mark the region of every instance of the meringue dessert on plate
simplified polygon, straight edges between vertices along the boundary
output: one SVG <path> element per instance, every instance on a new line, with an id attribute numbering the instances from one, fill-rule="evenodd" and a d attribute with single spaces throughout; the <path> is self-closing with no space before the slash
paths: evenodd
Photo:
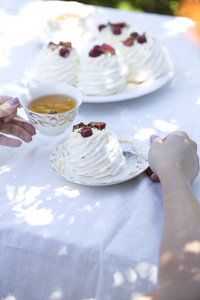
<path id="1" fill-rule="evenodd" d="M 85 53 L 81 58 L 80 71 L 78 77 L 77 87 L 83 94 L 87 95 L 104 96 L 114 94 L 119 92 L 123 90 L 126 84 L 126 77 L 128 71 L 126 65 L 120 63 L 118 55 L 116 53 L 114 48 L 106 44 L 102 44 L 101 46 L 95 45 L 90 51 Z"/>
<path id="2" fill-rule="evenodd" d="M 136 32 L 132 32 L 129 37 L 118 45 L 119 54 L 121 59 L 128 65 L 129 69 L 129 74 L 127 78 L 127 82 L 140 83 L 147 81 L 153 80 L 161 76 L 170 72 L 173 68 L 171 60 L 166 48 L 161 45 L 156 39 L 149 35 L 145 34 L 139 34 Z"/>
<path id="3" fill-rule="evenodd" d="M 79 68 L 79 57 L 75 48 L 73 48 L 71 42 L 62 42 L 62 41 L 57 44 L 51 42 L 47 45 L 43 46 L 43 48 L 30 67 L 30 69 L 26 72 L 26 76 L 30 84 L 38 83 L 61 82 L 71 85 L 76 85 Z"/>
<path id="4" fill-rule="evenodd" d="M 69 134 L 69 138 L 65 144 L 66 154 L 65 154 L 69 162 L 70 167 L 77 175 L 82 176 L 96 178 L 101 178 L 109 176 L 113 176 L 119 173 L 124 167 L 126 163 L 126 160 L 120 147 L 119 142 L 117 136 L 106 127 L 106 123 L 102 122 L 91 122 L 85 126 L 82 122 L 78 124 L 73 126 L 73 130 Z"/>

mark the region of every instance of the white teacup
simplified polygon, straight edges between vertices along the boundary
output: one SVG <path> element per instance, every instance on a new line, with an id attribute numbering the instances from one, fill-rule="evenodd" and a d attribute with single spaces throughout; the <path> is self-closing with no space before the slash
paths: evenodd
<path id="1" fill-rule="evenodd" d="M 30 122 L 35 128 L 39 130 L 40 133 L 45 135 L 54 136 L 62 134 L 73 122 L 76 116 L 80 106 L 83 100 L 83 96 L 81 92 L 76 88 L 72 86 L 68 85 L 64 83 L 50 83 L 46 84 L 39 84 L 36 86 L 30 88 L 27 93 L 22 95 L 20 102 L 24 109 L 28 117 Z M 64 95 L 68 96 L 76 101 L 76 105 L 73 109 L 63 113 L 49 114 L 43 114 L 31 111 L 28 107 L 30 102 L 38 98 L 47 95 Z"/>

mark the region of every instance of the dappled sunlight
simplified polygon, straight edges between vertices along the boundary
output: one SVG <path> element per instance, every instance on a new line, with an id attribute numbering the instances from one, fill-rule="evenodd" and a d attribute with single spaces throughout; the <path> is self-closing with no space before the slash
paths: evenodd
<path id="1" fill-rule="evenodd" d="M 134 134 L 134 138 L 141 141 L 149 140 L 150 136 L 154 134 L 155 134 L 155 130 L 154 130 L 151 128 L 142 128 L 138 130 L 136 134 Z"/>
<path id="2" fill-rule="evenodd" d="M 124 282 L 124 278 L 122 274 L 118 271 L 114 273 L 113 277 L 114 281 L 113 286 L 116 287 L 121 286 Z"/>
<path id="3" fill-rule="evenodd" d="M 155 265 L 151 264 L 147 262 L 140 262 L 142 263 L 138 263 L 135 267 L 135 270 L 139 276 L 143 279 L 147 279 L 150 282 L 155 285 L 157 283 L 158 267 Z"/>
<path id="4" fill-rule="evenodd" d="M 3 300 L 16 300 L 18 299 L 14 296 L 9 294 L 10 295 L 8 295 L 4 298 L 1 299 Z"/>
<path id="5" fill-rule="evenodd" d="M 13 211 L 15 211 L 15 214 L 17 218 L 24 218 L 24 219 L 28 224 L 33 225 L 46 225 L 51 223 L 54 219 L 54 217 L 52 213 L 52 210 L 43 208 L 39 208 L 43 201 L 42 200 L 35 202 L 32 206 L 25 209 L 24 207 L 23 209 L 23 204 L 18 204 L 13 207 Z"/>
<path id="6" fill-rule="evenodd" d="M 67 246 L 65 246 L 61 247 L 61 249 L 59 251 L 58 255 L 59 255 L 63 256 L 64 254 L 64 256 L 67 255 L 68 255 Z"/>
<path id="7" fill-rule="evenodd" d="M 59 288 L 58 288 L 50 295 L 49 299 L 52 300 L 56 300 L 63 299 L 63 293 L 61 289 Z"/>
<path id="8" fill-rule="evenodd" d="M 12 200 L 16 198 L 14 198 L 15 194 L 15 188 L 16 190 L 15 186 L 6 185 L 5 187 L 6 195 L 9 200 Z"/>
<path id="9" fill-rule="evenodd" d="M 128 282 L 133 283 L 135 283 L 137 281 L 138 277 L 137 273 L 136 272 L 133 268 L 129 267 L 126 271 L 126 277 L 128 281 Z"/>
<path id="10" fill-rule="evenodd" d="M 164 265 L 170 262 L 172 258 L 172 253 L 169 251 L 164 251 L 166 252 L 162 254 L 162 264 L 164 264 Z"/>
<path id="11" fill-rule="evenodd" d="M 15 202 L 18 202 L 23 200 L 23 205 L 26 206 L 27 206 L 33 203 L 40 194 L 41 196 L 41 191 L 45 190 L 51 187 L 48 185 L 39 187 L 33 186 L 31 186 L 27 191 L 27 189 L 26 185 L 23 186 L 19 187 L 16 194 L 15 195 Z"/>
<path id="12" fill-rule="evenodd" d="M 26 186 L 26 185 L 21 186 L 17 188 L 17 187 L 9 185 L 6 185 L 5 189 L 6 189 L 7 198 L 13 202 L 13 205 L 12 210 L 14 213 L 17 219 L 21 218 L 26 222 L 31 225 L 43 225 L 50 224 L 54 219 L 51 209 L 43 208 L 42 206 L 44 201 L 42 200 L 37 200 L 38 196 L 41 196 L 41 192 L 44 191 L 50 187 L 51 186 L 47 185 L 42 187 L 31 186 L 28 190 Z M 47 200 L 50 200 L 49 196 Z"/>
<path id="13" fill-rule="evenodd" d="M 150 285 L 154 286 L 157 284 L 158 268 L 156 265 L 148 263 L 149 262 L 141 262 L 132 267 L 127 267 L 123 272 L 121 271 L 116 271 L 113 275 L 113 282 L 112 287 L 115 288 L 124 286 L 128 284 L 133 285 L 138 281 L 144 280 L 149 282 Z"/>
<path id="14" fill-rule="evenodd" d="M 153 123 L 154 125 L 159 131 L 164 132 L 170 132 L 175 131 L 177 130 L 179 126 L 177 124 L 176 125 L 174 120 L 170 122 L 169 122 L 162 120 L 154 120 Z"/>
<path id="15" fill-rule="evenodd" d="M 55 189 L 55 194 L 56 196 L 65 195 L 70 198 L 75 198 L 79 196 L 80 195 L 80 191 L 77 189 L 72 190 L 69 186 L 62 186 L 64 187 L 59 187 Z"/>
<path id="16" fill-rule="evenodd" d="M 194 27 L 195 24 L 194 23 L 192 20 L 185 18 L 180 18 L 176 17 L 178 18 L 174 18 L 170 21 L 165 22 L 163 25 L 164 28 L 168 30 L 170 30 L 170 34 L 172 35 L 176 35 L 178 33 L 182 33 L 187 31 L 189 27 Z"/>
<path id="17" fill-rule="evenodd" d="M 192 253 L 195 254 L 200 254 L 200 241 L 194 241 L 189 243 L 188 243 L 185 245 L 183 250 L 186 252 Z"/>
<path id="18" fill-rule="evenodd" d="M 196 104 L 200 104 L 200 98 L 198 98 L 196 102 Z"/>
<path id="19" fill-rule="evenodd" d="M 91 205 L 87 205 L 82 209 L 89 212 L 93 210 L 91 209 L 93 209 Z"/>
<path id="20" fill-rule="evenodd" d="M 9 172 L 10 170 L 10 168 L 6 166 L 2 166 L 1 168 L 0 166 L 0 175 L 1 175 L 6 172 Z"/>
<path id="21" fill-rule="evenodd" d="M 4 84 L 4 89 L 9 91 L 9 94 L 14 95 L 20 95 L 26 92 L 26 87 L 24 87 L 18 84 L 19 83 L 14 84 L 16 83 L 9 84 L 11 83 L 7 84 Z M 23 111 L 19 111 L 20 113 Z M 24 114 L 25 116 L 25 113 Z"/>
<path id="22" fill-rule="evenodd" d="M 70 216 L 68 223 L 70 225 L 71 225 L 75 222 L 75 218 L 72 214 L 72 216 Z"/>

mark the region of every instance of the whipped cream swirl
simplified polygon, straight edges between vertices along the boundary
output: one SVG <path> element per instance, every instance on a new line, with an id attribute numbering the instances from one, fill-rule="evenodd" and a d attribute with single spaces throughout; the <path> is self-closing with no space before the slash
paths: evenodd
<path id="1" fill-rule="evenodd" d="M 133 45 L 127 46 L 122 43 L 118 46 L 119 53 L 122 59 L 129 67 L 129 74 L 127 78 L 127 82 L 132 82 L 139 83 L 155 79 L 173 70 L 173 68 L 171 60 L 167 51 L 160 43 L 156 41 L 153 37 L 146 35 L 146 42 L 140 43 L 135 39 Z"/>
<path id="2" fill-rule="evenodd" d="M 37 57 L 30 70 L 31 74 L 30 79 L 37 83 L 58 82 L 63 82 L 71 85 L 75 85 L 77 81 L 78 72 L 79 68 L 79 58 L 77 53 L 75 49 L 71 47 L 69 55 L 66 57 L 60 56 L 59 52 L 62 46 L 52 47 L 45 45 Z"/>
<path id="3" fill-rule="evenodd" d="M 125 165 L 125 158 L 122 149 L 121 150 L 117 136 L 108 129 L 107 128 L 100 130 L 96 128 L 92 128 L 93 133 L 90 137 L 83 138 L 80 133 L 80 129 L 77 129 L 69 133 L 69 138 L 66 143 L 66 149 L 72 170 L 77 174 L 81 176 L 93 177 L 94 178 L 99 178 L 116 175 Z"/>
<path id="4" fill-rule="evenodd" d="M 114 94 L 119 92 L 123 90 L 126 84 L 127 68 L 122 67 L 118 59 L 118 56 L 110 53 L 106 53 L 101 55 L 97 57 L 90 57 L 88 54 L 83 57 L 80 67 L 80 71 L 78 77 L 77 87 L 86 95 L 91 95 L 102 96 Z"/>
<path id="5" fill-rule="evenodd" d="M 96 38 L 99 43 L 107 43 L 113 46 L 114 46 L 120 42 L 121 41 L 125 40 L 129 35 L 132 30 L 133 32 L 133 28 L 130 28 L 129 25 L 127 25 L 122 28 L 121 29 L 121 33 L 119 34 L 114 34 L 112 30 L 111 26 L 107 26 L 102 29 L 101 30 L 101 31 L 98 30 Z"/>

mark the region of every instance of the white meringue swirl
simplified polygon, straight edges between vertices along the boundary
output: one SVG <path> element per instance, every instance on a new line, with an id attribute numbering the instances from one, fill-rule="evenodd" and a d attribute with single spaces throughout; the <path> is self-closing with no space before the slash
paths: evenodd
<path id="1" fill-rule="evenodd" d="M 123 90 L 126 84 L 127 69 L 123 68 L 118 59 L 118 56 L 110 53 L 102 54 L 97 57 L 90 57 L 88 54 L 83 57 L 82 62 L 80 66 L 80 71 L 78 77 L 77 87 L 86 95 L 95 95 L 102 96 L 114 94 L 119 92 Z"/>
<path id="2" fill-rule="evenodd" d="M 75 130 L 69 133 L 69 138 L 66 142 L 66 148 L 67 156 L 70 162 L 70 166 L 75 173 L 81 176 L 91 177 L 95 178 L 99 178 L 116 175 L 125 165 L 125 158 L 122 149 L 121 150 L 117 136 L 108 129 L 107 128 L 100 130 L 92 128 L 93 133 L 91 136 L 83 138 L 80 133 L 80 129 Z"/>
<path id="3" fill-rule="evenodd" d="M 98 30 L 96 38 L 99 43 L 107 43 L 112 46 L 114 46 L 120 42 L 121 41 L 125 40 L 131 34 L 129 33 L 133 31 L 133 28 L 130 28 L 129 25 L 122 27 L 121 30 L 121 34 L 114 34 L 112 31 L 111 26 L 107 26 L 102 29 L 101 30 L 101 31 Z"/>
<path id="4" fill-rule="evenodd" d="M 160 76 L 165 74 L 169 72 L 173 69 L 171 60 L 166 48 L 161 45 L 156 39 L 146 34 L 146 42 L 141 44 L 134 40 L 133 46 L 127 46 L 122 43 L 118 46 L 119 53 L 122 59 L 129 67 L 129 74 L 127 78 L 127 82 L 132 82 L 139 83 L 158 78 Z"/>
<path id="5" fill-rule="evenodd" d="M 57 82 L 63 82 L 71 85 L 75 85 L 77 81 L 78 72 L 79 68 L 79 58 L 77 53 L 75 49 L 71 48 L 69 55 L 65 57 L 60 56 L 59 53 L 61 46 L 53 48 L 45 45 L 37 57 L 31 68 L 32 80 L 38 83 Z"/>

